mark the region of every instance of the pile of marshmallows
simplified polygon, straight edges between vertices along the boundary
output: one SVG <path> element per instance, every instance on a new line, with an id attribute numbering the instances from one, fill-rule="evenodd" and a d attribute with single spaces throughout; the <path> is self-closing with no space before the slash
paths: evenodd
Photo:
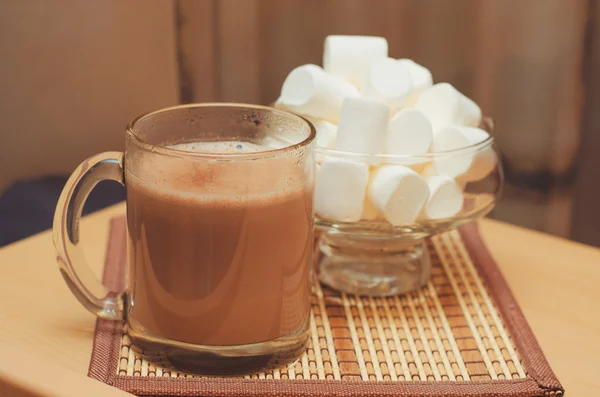
<path id="1" fill-rule="evenodd" d="M 333 154 L 318 159 L 314 202 L 316 215 L 326 219 L 345 222 L 354 222 L 361 219 L 374 220 L 386 220 L 394 225 L 407 225 L 419 220 L 448 218 L 460 212 L 463 206 L 463 188 L 466 183 L 485 178 L 496 166 L 496 157 L 491 147 L 484 150 L 466 150 L 453 155 L 418 156 L 431 152 L 443 152 L 467 147 L 488 139 L 488 132 L 476 127 L 481 123 L 481 111 L 478 105 L 447 83 L 434 84 L 429 70 L 409 59 L 393 59 L 388 57 L 388 42 L 382 37 L 358 36 L 328 36 L 325 41 L 323 68 L 312 64 L 300 66 L 291 71 L 283 84 L 277 106 L 305 116 L 313 123 L 317 131 L 317 145 L 341 151 L 366 154 L 405 155 L 401 156 L 367 156 L 365 161 Z"/>

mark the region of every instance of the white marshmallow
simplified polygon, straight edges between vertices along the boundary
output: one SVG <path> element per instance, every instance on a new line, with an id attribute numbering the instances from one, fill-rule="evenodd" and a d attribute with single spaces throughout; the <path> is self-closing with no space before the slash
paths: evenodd
<path id="1" fill-rule="evenodd" d="M 403 65 L 408 69 L 412 84 L 412 90 L 405 106 L 413 106 L 422 92 L 433 85 L 433 80 L 431 72 L 426 68 L 410 59 L 400 59 L 396 61 Z"/>
<path id="2" fill-rule="evenodd" d="M 452 153 L 437 153 L 440 152 L 447 152 L 466 147 L 471 145 L 471 143 L 460 126 L 450 125 L 439 130 L 434 136 L 432 150 L 435 154 L 433 160 L 433 164 L 437 173 L 454 178 L 464 174 L 469 170 L 473 162 L 473 153 L 468 151 Z"/>
<path id="3" fill-rule="evenodd" d="M 361 219 L 366 220 L 370 220 L 383 219 L 375 207 L 371 202 L 368 197 L 368 193 L 365 198 L 363 213 L 361 217 Z M 372 180 L 374 173 L 372 170 L 370 173 L 369 180 L 369 185 Z"/>
<path id="4" fill-rule="evenodd" d="M 320 166 L 316 178 L 314 196 L 314 205 L 316 214 L 323 218 L 337 221 L 352 222 L 358 221 L 363 214 L 367 183 L 369 178 L 369 167 L 365 164 L 326 156 Z"/>
<path id="5" fill-rule="evenodd" d="M 420 172 L 419 172 L 421 176 L 428 180 L 432 177 L 440 176 L 433 165 L 433 163 L 428 163 L 430 164 L 425 165 Z M 467 184 L 467 182 L 455 179 L 456 184 L 457 184 L 462 191 L 464 191 Z"/>
<path id="6" fill-rule="evenodd" d="M 375 171 L 371 182 L 368 188 L 368 197 L 375 207 L 383 216 L 389 222 L 394 225 L 404 225 L 413 223 L 421 211 L 428 199 L 429 195 L 429 188 L 427 182 L 421 176 L 411 169 L 406 167 L 395 165 L 389 165 L 381 167 Z"/>
<path id="7" fill-rule="evenodd" d="M 462 210 L 463 202 L 463 196 L 461 188 L 454 179 L 446 176 L 433 176 L 426 179 L 429 186 L 430 194 L 429 198 L 422 212 L 423 216 L 428 219 L 440 219 L 452 217 Z"/>
<path id="8" fill-rule="evenodd" d="M 344 102 L 342 108 L 338 128 L 338 134 L 335 149 L 356 153 L 375 154 L 384 153 L 389 117 L 389 106 L 368 99 L 356 98 L 347 98 Z"/>
<path id="9" fill-rule="evenodd" d="M 375 60 L 370 66 L 367 72 L 366 77 L 362 84 L 361 95 L 366 98 L 372 99 L 388 105 L 393 109 L 399 109 L 405 104 L 411 92 L 412 86 L 409 70 L 406 66 L 394 59 L 386 58 L 385 59 Z"/>
<path id="10" fill-rule="evenodd" d="M 491 173 L 495 168 L 497 164 L 497 156 L 492 147 L 490 146 L 483 148 L 469 149 L 455 153 L 441 154 L 435 156 L 433 162 L 435 168 L 439 175 L 444 175 L 460 179 L 461 182 L 467 182 L 481 180 Z M 448 126 L 439 131 L 434 137 L 433 150 L 436 152 L 454 150 L 463 148 L 480 143 L 489 138 L 489 134 L 482 129 L 470 127 Z"/>
<path id="11" fill-rule="evenodd" d="M 308 118 L 314 126 L 316 131 L 316 146 L 320 148 L 334 148 L 337 136 L 337 126 L 327 121 L 323 120 Z M 317 149 L 316 156 L 316 160 L 318 164 L 323 160 L 324 155 Z"/>
<path id="12" fill-rule="evenodd" d="M 275 104 L 303 115 L 335 122 L 338 119 L 342 104 L 345 98 L 359 96 L 358 90 L 354 86 L 340 78 L 328 74 L 320 67 L 316 65 L 308 64 L 296 68 L 289 73 L 283 84 L 280 97 Z"/>
<path id="13" fill-rule="evenodd" d="M 467 172 L 459 177 L 462 182 L 466 182 L 477 181 L 483 179 L 491 173 L 496 168 L 498 160 L 495 152 L 491 145 L 484 148 L 479 148 L 473 153 L 474 157 L 471 166 Z M 483 129 L 471 127 L 463 127 L 463 132 L 469 140 L 471 145 L 474 145 L 483 142 L 489 138 L 489 134 Z"/>
<path id="14" fill-rule="evenodd" d="M 368 69 L 372 62 L 383 59 L 388 58 L 388 44 L 385 38 L 369 36 L 351 36 L 333 35 L 326 37 L 324 45 L 323 63 L 323 67 L 325 71 L 339 76 L 350 82 L 358 88 L 362 87 Z"/>
<path id="15" fill-rule="evenodd" d="M 294 112 L 293 110 L 289 108 L 284 104 L 282 99 L 281 96 L 275 101 L 274 106 L 276 108 L 290 112 Z"/>
<path id="16" fill-rule="evenodd" d="M 425 113 L 432 124 L 434 134 L 442 128 L 448 125 L 454 124 L 466 126 L 478 126 L 481 120 L 481 110 L 477 104 L 454 88 L 451 84 L 445 83 L 438 83 L 424 90 L 417 100 L 415 107 Z"/>
<path id="17" fill-rule="evenodd" d="M 417 109 L 403 109 L 394 116 L 389 123 L 385 152 L 389 154 L 407 155 L 422 154 L 428 152 L 433 140 L 433 133 L 431 124 L 423 112 Z"/>
<path id="18" fill-rule="evenodd" d="M 337 137 L 337 126 L 334 124 L 324 120 L 314 119 L 309 119 L 314 126 L 316 131 L 316 145 L 320 147 L 327 148 L 333 148 Z"/>

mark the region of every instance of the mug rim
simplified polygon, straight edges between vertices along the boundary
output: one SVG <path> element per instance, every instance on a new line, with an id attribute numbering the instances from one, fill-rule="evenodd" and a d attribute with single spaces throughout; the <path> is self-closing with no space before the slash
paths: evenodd
<path id="1" fill-rule="evenodd" d="M 155 153 L 179 157 L 230 160 L 241 159 L 243 160 L 270 157 L 296 151 L 305 147 L 315 141 L 316 137 L 316 129 L 306 118 L 290 112 L 276 108 L 260 105 L 230 102 L 208 102 L 204 103 L 194 103 L 182 104 L 163 108 L 141 114 L 128 123 L 126 129 L 126 135 L 134 141 L 141 148 Z M 139 122 L 149 117 L 159 114 L 181 109 L 200 108 L 212 108 L 221 107 L 268 111 L 287 118 L 297 119 L 309 127 L 309 136 L 298 142 L 281 148 L 264 150 L 255 152 L 235 153 L 217 153 L 195 152 L 171 148 L 166 146 L 151 144 L 147 142 L 137 135 L 134 129 Z"/>

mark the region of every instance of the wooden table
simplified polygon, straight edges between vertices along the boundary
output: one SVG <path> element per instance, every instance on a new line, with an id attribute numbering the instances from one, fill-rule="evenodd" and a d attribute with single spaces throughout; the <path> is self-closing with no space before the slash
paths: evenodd
<path id="1" fill-rule="evenodd" d="M 491 220 L 485 220 L 480 223 L 483 236 L 504 274 L 558 377 L 570 396 L 599 396 L 600 390 L 600 250 Z M 33 352 L 38 355 L 83 374 L 87 372 L 91 352 L 95 318 L 83 308 L 71 294 L 57 270 L 51 232 L 47 231 L 0 249 L 0 340 Z M 104 261 L 109 220 L 113 216 L 124 214 L 124 204 L 119 204 L 89 216 L 82 221 L 82 243 L 91 266 L 99 275 Z"/>

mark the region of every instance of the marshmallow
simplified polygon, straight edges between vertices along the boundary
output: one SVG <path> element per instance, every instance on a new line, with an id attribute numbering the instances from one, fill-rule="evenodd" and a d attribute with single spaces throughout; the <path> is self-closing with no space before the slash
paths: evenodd
<path id="1" fill-rule="evenodd" d="M 316 146 L 321 148 L 325 148 L 329 149 L 334 147 L 337 136 L 337 126 L 331 123 L 323 120 L 308 118 L 314 126 L 316 131 Z M 322 162 L 324 155 L 317 150 L 316 155 L 316 159 L 317 163 Z"/>
<path id="2" fill-rule="evenodd" d="M 434 167 L 439 175 L 445 175 L 455 178 L 459 178 L 461 182 L 465 182 L 481 180 L 491 173 L 495 168 L 497 164 L 497 157 L 492 147 L 489 146 L 484 148 L 473 148 L 446 154 L 442 153 L 436 155 L 433 160 Z M 448 126 L 439 131 L 434 137 L 433 147 L 433 151 L 436 152 L 455 150 L 478 144 L 489 138 L 489 134 L 482 129 L 470 127 Z"/>
<path id="3" fill-rule="evenodd" d="M 422 171 L 418 171 L 421 176 L 428 180 L 432 177 L 440 176 L 433 165 L 433 163 L 428 163 L 420 170 Z M 455 179 L 454 180 L 460 189 L 464 192 L 467 184 L 467 182 L 461 180 Z"/>
<path id="4" fill-rule="evenodd" d="M 398 112 L 389 123 L 385 152 L 389 154 L 400 154 L 407 155 L 422 154 L 428 152 L 433 140 L 433 134 L 431 124 L 423 112 L 417 109 L 405 109 Z"/>
<path id="5" fill-rule="evenodd" d="M 368 197 L 368 195 L 366 195 L 364 203 L 363 215 L 362 213 L 361 219 L 366 220 L 374 220 L 379 219 L 379 220 L 383 219 L 375 207 L 371 202 Z M 374 173 L 375 172 L 371 172 L 369 178 L 369 184 L 372 180 Z"/>
<path id="6" fill-rule="evenodd" d="M 273 106 L 273 107 L 293 113 L 294 111 L 286 106 L 283 102 L 281 95 L 275 102 Z"/>
<path id="7" fill-rule="evenodd" d="M 367 183 L 369 178 L 369 169 L 367 164 L 326 156 L 320 166 L 316 178 L 314 196 L 314 206 L 316 214 L 323 218 L 337 221 L 350 222 L 354 222 L 359 220 L 363 214 Z"/>
<path id="8" fill-rule="evenodd" d="M 370 65 L 362 85 L 361 96 L 378 101 L 388 105 L 393 109 L 397 109 L 403 106 L 406 102 L 411 92 L 412 86 L 409 70 L 406 66 L 394 59 L 388 58 L 376 60 Z"/>
<path id="9" fill-rule="evenodd" d="M 326 37 L 324 45 L 323 66 L 326 72 L 334 74 L 343 78 L 359 88 L 361 88 L 371 63 L 388 57 L 388 44 L 385 38 L 369 36 L 349 36 L 334 35 Z"/>
<path id="10" fill-rule="evenodd" d="M 481 120 L 481 110 L 477 104 L 454 88 L 453 86 L 447 83 L 438 83 L 424 90 L 417 100 L 415 107 L 424 112 L 432 124 L 434 134 L 442 128 L 448 125 L 453 124 L 468 126 L 478 126 Z"/>
<path id="11" fill-rule="evenodd" d="M 463 196 L 461 188 L 454 179 L 446 176 L 433 176 L 426 179 L 429 186 L 430 195 L 422 212 L 423 217 L 430 219 L 440 219 L 452 217 L 462 210 L 463 202 Z"/>
<path id="12" fill-rule="evenodd" d="M 300 114 L 326 120 L 337 121 L 344 99 L 348 97 L 356 97 L 359 95 L 357 89 L 349 83 L 335 76 L 330 75 L 317 65 L 307 64 L 296 68 L 290 72 L 283 84 L 280 97 L 275 104 Z"/>
<path id="13" fill-rule="evenodd" d="M 421 211 L 428 199 L 429 195 L 429 188 L 427 182 L 418 174 L 409 168 L 396 165 L 388 165 L 381 167 L 375 171 L 371 182 L 368 188 L 368 198 L 387 221 L 396 226 L 409 224 L 413 223 Z"/>
<path id="14" fill-rule="evenodd" d="M 477 181 L 483 179 L 488 175 L 496 168 L 498 160 L 495 152 L 490 144 L 489 146 L 482 148 L 478 148 L 472 153 L 474 157 L 471 166 L 467 172 L 459 177 L 462 182 L 466 182 Z M 479 128 L 469 127 L 463 128 L 463 132 L 469 140 L 471 145 L 475 145 L 489 139 L 489 134 L 484 130 Z"/>
<path id="15" fill-rule="evenodd" d="M 347 98 L 344 102 L 342 108 L 338 128 L 338 134 L 335 149 L 356 153 L 377 154 L 384 153 L 389 117 L 389 107 L 380 103 L 366 99 L 358 98 Z"/>
<path id="16" fill-rule="evenodd" d="M 473 153 L 468 151 L 462 151 L 446 153 L 438 153 L 457 150 L 471 145 L 470 141 L 460 126 L 452 125 L 440 129 L 434 136 L 432 150 L 435 154 L 433 160 L 433 164 L 437 173 L 454 178 L 464 174 L 469 170 L 473 162 Z"/>
<path id="17" fill-rule="evenodd" d="M 422 92 L 433 85 L 432 73 L 426 68 L 410 59 L 400 59 L 396 61 L 407 68 L 409 73 L 412 84 L 412 90 L 408 99 L 406 102 L 406 106 L 413 106 Z"/>
<path id="18" fill-rule="evenodd" d="M 313 119 L 309 119 L 315 128 L 316 132 L 316 145 L 320 147 L 327 148 L 333 148 L 337 137 L 337 126 L 334 124 L 324 120 Z"/>

